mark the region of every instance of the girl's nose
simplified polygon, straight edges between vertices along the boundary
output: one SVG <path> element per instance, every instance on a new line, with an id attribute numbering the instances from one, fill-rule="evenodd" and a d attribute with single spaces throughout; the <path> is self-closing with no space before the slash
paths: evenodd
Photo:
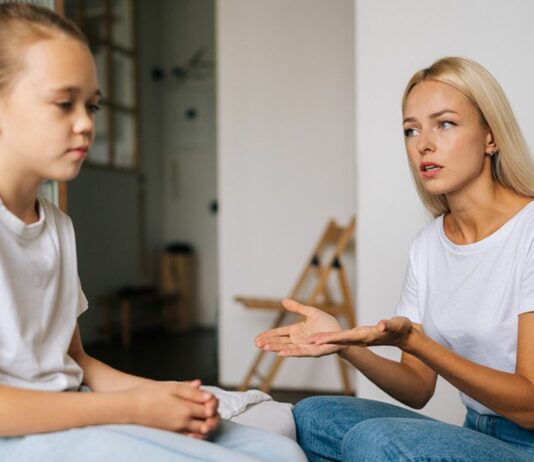
<path id="1" fill-rule="evenodd" d="M 79 111 L 76 116 L 74 128 L 75 133 L 79 134 L 83 134 L 91 138 L 93 134 L 94 130 L 94 114 L 90 112 L 86 109 Z"/>

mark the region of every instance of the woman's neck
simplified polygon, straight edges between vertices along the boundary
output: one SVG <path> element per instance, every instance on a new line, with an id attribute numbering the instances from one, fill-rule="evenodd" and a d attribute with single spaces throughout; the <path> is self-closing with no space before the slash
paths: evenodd
<path id="1" fill-rule="evenodd" d="M 490 235 L 502 226 L 533 199 L 520 195 L 506 188 L 499 183 L 492 181 L 491 185 L 484 189 L 483 193 L 454 195 L 447 196 L 450 212 L 445 216 L 444 227 L 447 236 L 454 242 L 460 244 L 468 244 L 476 242 Z"/>

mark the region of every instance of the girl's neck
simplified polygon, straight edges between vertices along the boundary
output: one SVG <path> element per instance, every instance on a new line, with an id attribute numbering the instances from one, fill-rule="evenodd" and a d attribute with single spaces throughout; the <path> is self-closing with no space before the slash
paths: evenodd
<path id="1" fill-rule="evenodd" d="M 41 182 L 38 178 L 31 179 L 27 175 L 17 174 L 16 170 L 11 166 L 7 167 L 0 164 L 0 197 L 5 207 L 12 213 L 25 223 L 30 224 L 39 220 L 39 214 L 37 204 L 37 195 Z"/>

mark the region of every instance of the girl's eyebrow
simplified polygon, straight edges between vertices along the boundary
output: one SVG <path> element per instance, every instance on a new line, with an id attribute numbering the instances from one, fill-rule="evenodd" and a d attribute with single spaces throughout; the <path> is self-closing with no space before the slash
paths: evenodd
<path id="1" fill-rule="evenodd" d="M 62 87 L 53 89 L 52 88 L 51 93 L 64 93 L 77 94 L 81 92 L 81 89 L 77 87 L 71 86 L 65 86 L 67 87 Z M 93 94 L 93 96 L 101 97 L 102 95 L 101 91 L 98 88 Z"/>
<path id="2" fill-rule="evenodd" d="M 429 118 L 433 119 L 441 116 L 447 113 L 450 113 L 458 115 L 458 112 L 455 111 L 451 109 L 445 109 L 440 111 L 430 114 Z M 414 117 L 407 117 L 403 119 L 403 123 L 410 122 L 416 122 L 417 119 Z"/>

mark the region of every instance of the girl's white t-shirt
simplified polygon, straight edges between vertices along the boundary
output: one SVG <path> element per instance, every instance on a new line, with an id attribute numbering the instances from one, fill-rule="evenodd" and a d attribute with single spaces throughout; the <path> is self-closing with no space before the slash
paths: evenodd
<path id="1" fill-rule="evenodd" d="M 39 220 L 29 226 L 11 213 L 0 200 L 0 384 L 21 388 L 53 391 L 76 390 L 80 385 L 84 376 L 81 368 L 67 353 L 77 322 L 77 317 L 87 309 L 87 301 L 82 291 L 78 277 L 74 231 L 70 218 L 45 199 L 39 197 Z"/>
<path id="2" fill-rule="evenodd" d="M 443 216 L 438 217 L 422 229 L 412 242 L 408 267 L 397 313 L 423 325 L 424 332 L 434 340 L 467 359 L 490 368 L 510 373 L 515 372 L 518 332 L 518 316 L 523 313 L 534 311 L 534 202 L 531 202 L 489 237 L 472 244 L 458 245 L 448 239 L 443 229 Z M 460 391 L 461 399 L 466 406 L 482 414 L 496 414 L 495 412 Z"/>

